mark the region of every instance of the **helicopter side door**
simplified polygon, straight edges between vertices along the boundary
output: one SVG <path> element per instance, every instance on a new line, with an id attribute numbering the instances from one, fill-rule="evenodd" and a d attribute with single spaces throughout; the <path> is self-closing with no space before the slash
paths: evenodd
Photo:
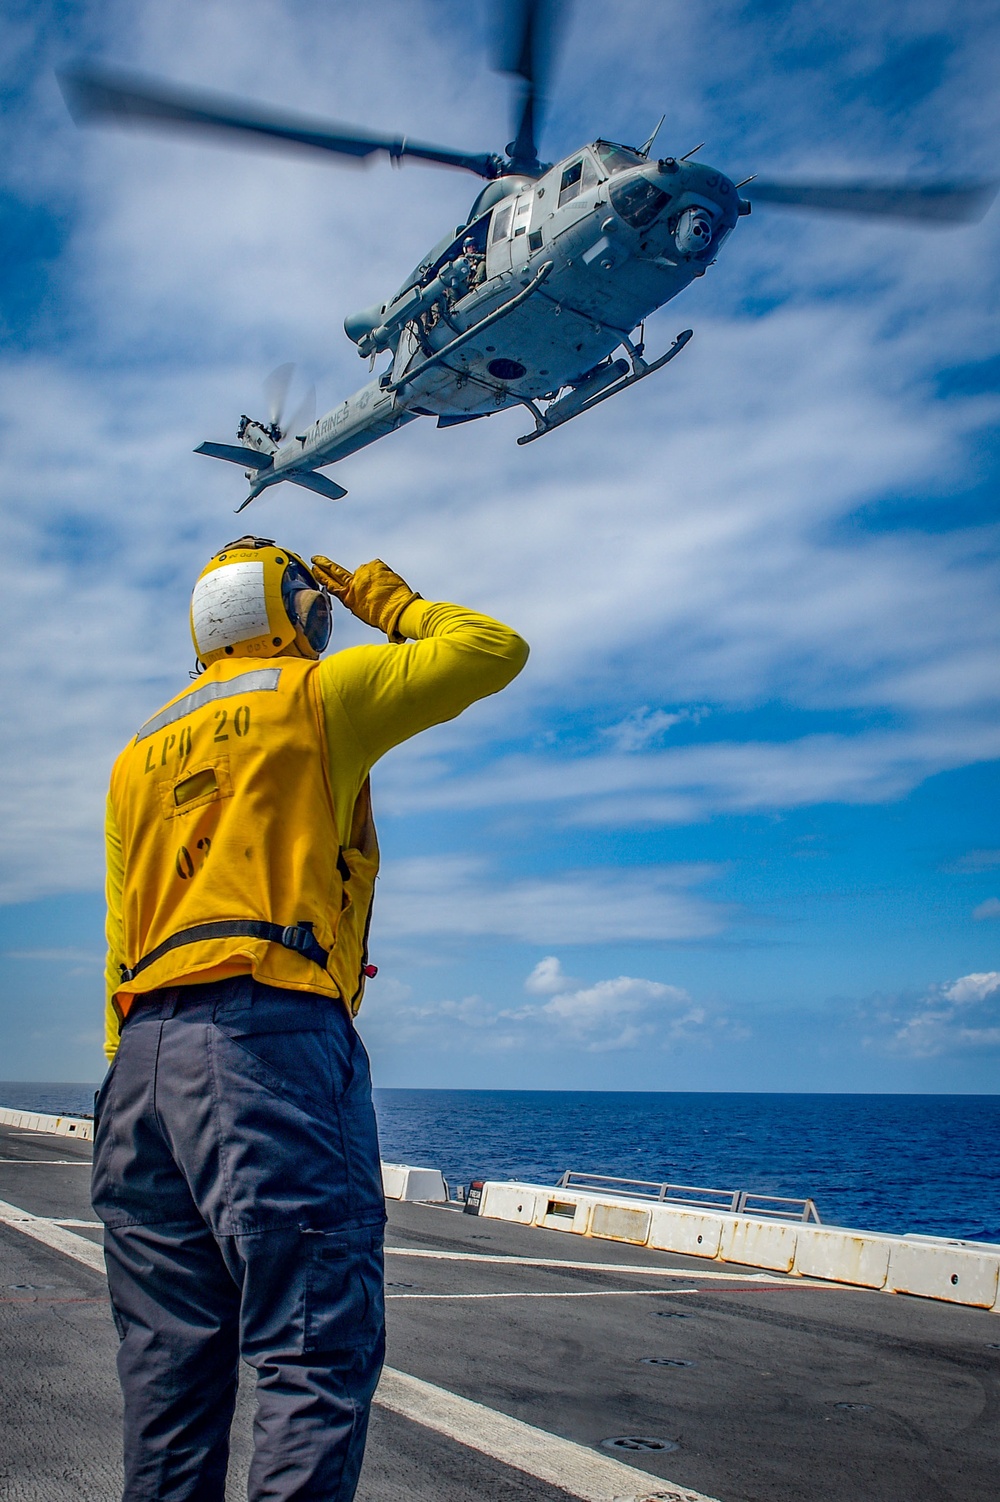
<path id="1" fill-rule="evenodd" d="M 527 234 L 534 197 L 533 189 L 503 200 L 494 209 L 490 227 L 487 254 L 487 275 L 491 277 L 519 266 L 528 258 Z"/>
<path id="2" fill-rule="evenodd" d="M 526 262 L 529 253 L 528 234 L 534 201 L 534 190 L 532 189 L 518 196 L 511 222 L 510 238 L 512 267 L 516 270 Z"/>

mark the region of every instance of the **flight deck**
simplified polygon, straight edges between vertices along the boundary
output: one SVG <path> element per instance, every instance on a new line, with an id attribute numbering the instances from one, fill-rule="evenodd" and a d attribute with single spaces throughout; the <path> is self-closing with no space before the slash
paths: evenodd
<path id="1" fill-rule="evenodd" d="M 390 1201 L 386 1264 L 388 1370 L 376 1400 L 359 1496 L 362 1502 L 552 1502 L 561 1498 L 709 1498 L 724 1502 L 995 1502 L 1000 1464 L 1000 1319 L 988 1311 L 787 1276 L 467 1215 L 459 1207 Z M 120 1495 L 120 1399 L 114 1363 L 116 1339 L 100 1267 L 101 1232 L 88 1202 L 90 1142 L 0 1125 L 0 1353 L 4 1421 L 0 1443 L 0 1498 L 7 1502 L 115 1502 Z M 228 1498 L 246 1497 L 253 1376 L 245 1369 L 234 1432 Z"/>

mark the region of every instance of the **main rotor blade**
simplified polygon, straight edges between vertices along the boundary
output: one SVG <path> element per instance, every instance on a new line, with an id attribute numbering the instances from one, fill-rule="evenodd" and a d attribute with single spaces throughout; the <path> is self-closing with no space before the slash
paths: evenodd
<path id="1" fill-rule="evenodd" d="M 271 110 L 238 99 L 184 89 L 139 76 L 92 68 L 80 68 L 60 74 L 60 83 L 70 111 L 79 124 L 108 120 L 118 124 L 190 129 L 206 132 L 236 132 L 298 148 L 315 149 L 364 161 L 382 150 L 395 162 L 411 159 L 464 169 L 487 179 L 497 176 L 502 166 L 499 158 L 489 153 L 472 154 L 329 122 Z"/>
<path id="2" fill-rule="evenodd" d="M 997 193 L 1000 183 L 984 181 L 958 181 L 903 185 L 864 181 L 847 184 L 825 183 L 782 183 L 755 179 L 741 190 L 749 200 L 872 217 L 886 217 L 947 226 L 975 222 L 983 217 Z"/>
<path id="3" fill-rule="evenodd" d="M 499 40 L 496 65 L 499 70 L 519 77 L 525 84 L 513 142 L 508 147 L 511 166 L 515 172 L 519 167 L 531 172 L 538 168 L 537 136 L 540 129 L 544 97 L 559 37 L 559 27 L 566 10 L 565 0 L 501 0 Z"/>

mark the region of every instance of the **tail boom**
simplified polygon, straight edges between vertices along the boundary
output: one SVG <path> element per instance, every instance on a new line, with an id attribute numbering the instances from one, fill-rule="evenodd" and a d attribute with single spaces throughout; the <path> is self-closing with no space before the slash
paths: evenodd
<path id="1" fill-rule="evenodd" d="M 286 435 L 269 450 L 209 442 L 202 443 L 194 452 L 242 465 L 251 483 L 249 495 L 238 509 L 242 509 L 264 490 L 284 480 L 333 499 L 339 499 L 347 494 L 347 490 L 316 471 L 367 446 L 414 419 L 419 414 L 406 410 L 394 392 L 383 387 L 380 379 L 375 379 L 315 422 L 302 434 Z"/>

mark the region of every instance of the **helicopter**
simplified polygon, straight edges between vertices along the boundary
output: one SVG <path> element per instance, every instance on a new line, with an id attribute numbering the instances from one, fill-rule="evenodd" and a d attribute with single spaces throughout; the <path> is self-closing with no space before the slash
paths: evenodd
<path id="1" fill-rule="evenodd" d="M 346 317 L 344 330 L 373 373 L 379 356 L 389 356 L 385 368 L 317 421 L 284 423 L 281 411 L 292 367 L 274 372 L 268 420 L 240 417 L 236 444 L 205 441 L 194 452 L 240 465 L 250 486 L 242 509 L 269 487 L 287 481 L 336 500 L 348 491 L 320 471 L 421 417 L 434 417 L 442 429 L 522 406 L 534 423 L 516 442 L 530 444 L 667 366 L 693 337 L 687 328 L 656 359 L 645 358 L 645 319 L 707 273 L 740 220 L 760 203 L 946 225 L 973 222 L 985 213 L 997 192 L 997 182 L 782 182 L 752 177 L 739 182 L 697 158 L 701 145 L 679 157 L 651 155 L 665 116 L 639 147 L 597 138 L 551 164 L 539 160 L 537 140 L 561 7 L 558 0 L 510 0 L 497 66 L 519 81 L 515 135 L 502 154 L 469 152 L 284 113 L 95 66 L 80 66 L 59 76 L 69 108 L 78 121 L 243 134 L 248 139 L 366 161 L 384 154 L 395 165 L 413 161 L 470 172 L 485 181 L 465 219 L 423 256 L 393 295 Z"/>

